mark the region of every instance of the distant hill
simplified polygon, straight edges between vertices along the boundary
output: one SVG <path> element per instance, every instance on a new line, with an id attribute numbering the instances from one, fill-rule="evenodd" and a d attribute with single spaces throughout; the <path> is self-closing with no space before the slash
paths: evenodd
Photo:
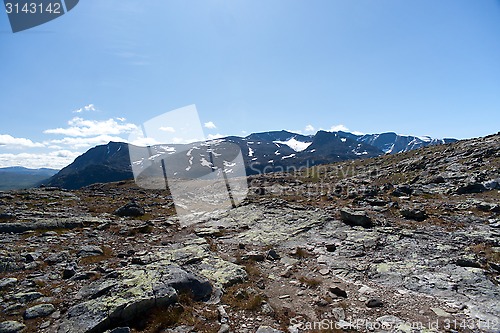
<path id="1" fill-rule="evenodd" d="M 17 166 L 13 167 L 0 168 L 0 190 L 4 191 L 6 190 L 21 189 L 34 187 L 56 174 L 59 170 L 45 168 L 37 169 L 31 169 Z"/>
<path id="2" fill-rule="evenodd" d="M 47 185 L 71 189 L 77 189 L 94 183 L 118 181 L 133 178 L 132 167 L 130 160 L 129 149 L 133 149 L 134 154 L 138 155 L 134 161 L 134 170 L 144 176 L 163 176 L 161 164 L 163 159 L 168 158 L 169 168 L 177 170 L 176 177 L 190 177 L 194 175 L 202 177 L 213 171 L 215 165 L 229 165 L 236 156 L 235 146 L 240 148 L 247 175 L 266 172 L 283 171 L 304 167 L 341 161 L 374 157 L 389 153 L 393 154 L 418 148 L 429 145 L 436 145 L 456 141 L 452 139 L 435 139 L 427 137 L 404 136 L 391 133 L 360 135 L 341 131 L 337 132 L 320 131 L 313 135 L 303 135 L 283 130 L 250 134 L 246 137 L 231 136 L 211 141 L 186 144 L 165 144 L 142 148 L 118 142 L 113 142 L 92 148 L 48 180 Z M 231 157 L 223 161 L 216 156 Z"/>
<path id="3" fill-rule="evenodd" d="M 90 149 L 87 152 L 76 158 L 74 162 L 61 170 L 46 182 L 46 185 L 59 187 L 69 189 L 77 189 L 95 183 L 104 182 L 110 182 L 133 178 L 130 162 L 128 144 L 115 142 L 111 142 L 106 145 L 100 145 Z"/>

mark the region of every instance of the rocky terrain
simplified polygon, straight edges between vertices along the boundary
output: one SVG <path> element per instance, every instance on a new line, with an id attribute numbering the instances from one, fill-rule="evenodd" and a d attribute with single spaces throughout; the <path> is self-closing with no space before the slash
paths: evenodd
<path id="1" fill-rule="evenodd" d="M 304 168 L 292 173 L 274 173 L 251 176 L 249 196 L 241 205 L 228 211 L 201 218 L 194 225 L 182 226 L 176 217 L 172 199 L 167 191 L 141 189 L 131 181 L 92 185 L 72 191 L 51 187 L 0 193 L 0 332 L 283 332 L 500 332 L 500 133 L 488 137 L 423 148 L 399 154 Z"/>

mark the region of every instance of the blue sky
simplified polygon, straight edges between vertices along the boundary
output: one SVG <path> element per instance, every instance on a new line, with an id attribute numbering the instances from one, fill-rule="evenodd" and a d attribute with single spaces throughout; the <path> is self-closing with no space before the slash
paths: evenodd
<path id="1" fill-rule="evenodd" d="M 62 167 L 91 146 L 126 137 L 134 127 L 162 113 L 195 103 L 207 135 L 245 135 L 252 132 L 287 129 L 309 134 L 319 129 L 345 128 L 365 133 L 393 132 L 438 137 L 470 138 L 495 133 L 500 129 L 500 2 L 492 0 L 473 1 L 453 0 L 430 1 L 372 0 L 274 0 L 190 0 L 82 0 L 72 11 L 49 23 L 23 32 L 12 34 L 5 12 L 0 14 L 0 166 L 14 165 Z"/>

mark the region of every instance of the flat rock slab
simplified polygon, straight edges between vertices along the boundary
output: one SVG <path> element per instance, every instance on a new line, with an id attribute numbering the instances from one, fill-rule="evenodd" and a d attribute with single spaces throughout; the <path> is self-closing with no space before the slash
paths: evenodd
<path id="1" fill-rule="evenodd" d="M 26 325 L 16 321 L 5 321 L 0 323 L 0 333 L 16 333 L 21 331 L 26 328 Z"/>

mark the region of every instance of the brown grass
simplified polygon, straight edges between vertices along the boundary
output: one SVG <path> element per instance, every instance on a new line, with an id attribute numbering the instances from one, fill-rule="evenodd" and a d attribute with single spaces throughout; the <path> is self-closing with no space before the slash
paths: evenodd
<path id="1" fill-rule="evenodd" d="M 321 280 L 315 278 L 311 278 L 304 276 L 300 276 L 298 279 L 299 281 L 310 288 L 314 289 L 318 287 L 322 282 Z"/>

